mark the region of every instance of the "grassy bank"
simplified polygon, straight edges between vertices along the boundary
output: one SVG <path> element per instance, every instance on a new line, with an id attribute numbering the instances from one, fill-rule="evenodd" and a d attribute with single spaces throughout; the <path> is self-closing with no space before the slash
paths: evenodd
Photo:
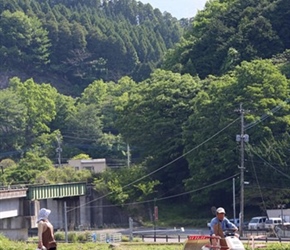
<path id="1" fill-rule="evenodd" d="M 90 250 L 94 249 L 99 250 L 113 250 L 111 249 L 118 250 L 183 250 L 183 244 L 166 244 L 162 243 L 162 244 L 157 243 L 153 244 L 143 243 L 123 243 L 113 246 L 111 244 L 107 244 L 85 243 L 84 244 L 78 243 L 59 243 L 58 246 L 58 250 Z M 10 242 L 7 244 L 3 245 L 0 238 L 0 250 L 36 250 L 36 244 L 29 244 L 18 242 Z M 270 250 L 290 250 L 290 244 L 268 244 L 268 247 L 263 249 Z M 246 250 L 250 250 L 250 247 L 245 246 Z"/>
<path id="2" fill-rule="evenodd" d="M 119 250 L 183 250 L 183 243 L 151 243 L 135 242 L 131 243 L 127 242 L 123 242 L 119 244 L 99 243 L 87 242 L 85 243 L 58 243 L 58 250 L 90 250 L 94 249 L 99 250 L 112 250 L 110 249 Z M 15 241 L 11 241 L 6 238 L 0 234 L 0 250 L 35 250 L 37 246 L 36 243 L 30 243 Z M 268 243 L 266 250 L 290 250 L 290 243 Z M 252 248 L 246 244 L 245 245 L 246 250 L 250 250 Z"/>

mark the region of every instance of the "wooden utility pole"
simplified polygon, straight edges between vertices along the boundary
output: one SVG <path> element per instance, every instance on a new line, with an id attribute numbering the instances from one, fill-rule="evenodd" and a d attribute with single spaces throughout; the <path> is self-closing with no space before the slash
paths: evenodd
<path id="1" fill-rule="evenodd" d="M 237 110 L 236 110 L 241 116 L 241 134 L 236 136 L 236 141 L 239 142 L 240 142 L 240 154 L 241 158 L 240 167 L 240 206 L 239 223 L 239 227 L 240 235 L 243 236 L 244 213 L 244 169 L 245 171 L 244 162 L 244 153 L 245 147 L 244 143 L 249 141 L 249 136 L 246 134 L 244 134 L 244 117 L 245 111 L 242 106 L 242 104 L 240 104 L 240 108 Z"/>

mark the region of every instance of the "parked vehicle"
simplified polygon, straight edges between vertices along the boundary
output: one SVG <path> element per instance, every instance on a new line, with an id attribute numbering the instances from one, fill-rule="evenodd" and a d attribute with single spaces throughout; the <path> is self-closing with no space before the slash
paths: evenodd
<path id="1" fill-rule="evenodd" d="M 230 221 L 230 222 L 234 224 L 239 228 L 239 223 L 240 225 L 239 220 L 238 218 L 234 219 L 233 218 L 228 220 Z"/>
<path id="2" fill-rule="evenodd" d="M 275 226 L 278 225 L 282 224 L 282 219 L 280 218 L 270 218 L 266 220 L 265 223 L 265 229 L 274 229 Z"/>
<path id="3" fill-rule="evenodd" d="M 256 230 L 265 229 L 265 223 L 267 219 L 267 217 L 265 216 L 262 216 L 258 217 L 253 217 L 250 221 L 248 225 L 248 229 L 251 230 Z"/>
<path id="4" fill-rule="evenodd" d="M 244 221 L 243 224 L 243 229 L 246 229 L 244 230 L 248 229 L 248 227 L 249 221 Z"/>
<path id="5" fill-rule="evenodd" d="M 282 225 L 286 226 L 290 225 L 290 223 L 289 222 L 281 221 L 283 220 L 279 217 L 270 217 L 270 218 L 266 220 L 265 225 L 265 229 L 270 230 L 270 229 L 274 229 L 276 225 L 277 226 Z"/>

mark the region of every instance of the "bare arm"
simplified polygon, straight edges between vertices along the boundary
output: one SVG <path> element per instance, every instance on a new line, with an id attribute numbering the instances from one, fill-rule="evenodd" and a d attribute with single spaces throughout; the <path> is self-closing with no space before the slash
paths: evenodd
<path id="1" fill-rule="evenodd" d="M 38 248 L 40 248 L 40 250 L 43 246 L 42 238 L 42 234 L 45 230 L 46 225 L 45 222 L 41 221 L 38 223 Z"/>
<path id="2" fill-rule="evenodd" d="M 219 237 L 224 238 L 224 236 L 222 228 L 221 223 L 218 223 L 214 225 L 214 234 L 217 236 L 221 236 Z"/>

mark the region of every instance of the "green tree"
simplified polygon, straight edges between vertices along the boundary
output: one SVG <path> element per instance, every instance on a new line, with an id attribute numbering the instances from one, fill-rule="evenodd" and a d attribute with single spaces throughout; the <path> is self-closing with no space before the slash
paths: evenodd
<path id="1" fill-rule="evenodd" d="M 188 46 L 184 46 L 184 41 L 179 45 L 175 47 L 175 51 L 170 51 L 165 58 L 164 67 L 166 69 L 181 73 L 185 72 L 193 75 L 197 75 L 203 79 L 209 75 L 221 75 L 228 70 L 232 70 L 235 66 L 245 60 L 249 61 L 258 58 L 270 58 L 277 53 L 281 53 L 285 48 L 287 34 L 282 35 L 280 28 L 276 27 L 278 23 L 285 27 L 283 16 L 288 16 L 281 8 L 280 0 L 274 3 L 268 0 L 262 1 L 243 1 L 239 0 L 233 1 L 223 1 L 215 0 L 207 2 L 204 10 L 198 12 L 193 21 L 193 27 L 183 36 L 187 40 Z M 233 49 L 237 52 L 233 58 Z M 283 6 L 286 9 L 290 6 Z"/>
<path id="2" fill-rule="evenodd" d="M 115 107 L 118 103 L 117 99 L 126 91 L 130 90 L 130 88 L 137 84 L 127 77 L 124 77 L 116 84 L 112 82 L 95 81 L 88 86 L 83 92 L 80 99 L 79 98 L 79 103 L 90 105 L 95 107 L 95 111 L 98 115 L 101 121 L 102 127 L 102 132 L 98 141 L 99 142 L 94 142 L 95 146 L 94 151 L 94 155 L 111 158 L 123 157 L 122 150 L 125 150 L 126 146 L 122 138 L 120 134 L 119 136 L 115 125 L 116 117 Z"/>
<path id="3" fill-rule="evenodd" d="M 97 80 L 93 82 L 88 86 L 88 87 L 84 89 L 83 93 L 81 94 L 80 103 L 89 104 L 93 104 L 100 109 L 101 106 L 105 99 L 107 95 L 108 88 L 108 84 L 106 83 L 102 80 Z"/>
<path id="4" fill-rule="evenodd" d="M 268 139 L 264 139 L 258 146 L 254 145 L 246 145 L 246 150 L 248 157 L 249 163 L 246 171 L 252 173 L 246 175 L 247 180 L 250 184 L 250 187 L 245 186 L 245 204 L 252 207 L 258 207 L 262 212 L 266 209 L 276 209 L 278 204 L 285 203 L 285 204 L 289 203 L 289 191 L 288 187 L 289 183 L 289 178 L 288 173 L 290 164 L 288 158 L 289 133 L 287 131 L 282 138 L 274 137 Z"/>
<path id="5" fill-rule="evenodd" d="M 75 168 L 68 166 L 64 166 L 66 167 L 56 168 L 51 168 L 47 170 L 37 174 L 35 180 L 36 183 L 48 183 L 52 184 L 57 183 L 81 182 L 87 182 L 92 180 L 92 173 L 88 170 L 77 170 L 76 172 Z"/>
<path id="6" fill-rule="evenodd" d="M 8 183 L 6 179 L 6 175 L 5 172 L 11 168 L 15 168 L 16 164 L 13 160 L 9 158 L 5 158 L 0 161 L 0 182 L 2 186 L 8 185 Z"/>
<path id="7" fill-rule="evenodd" d="M 101 157 L 96 155 L 96 147 L 100 147 L 98 143 L 102 136 L 102 124 L 99 110 L 97 110 L 95 105 L 91 104 L 87 105 L 83 103 L 79 103 L 76 107 L 76 112 L 72 114 L 68 117 L 66 130 L 62 133 L 64 140 L 65 146 L 70 153 L 68 156 L 69 158 L 77 154 L 82 153 L 86 153 L 94 157 Z"/>
<path id="8" fill-rule="evenodd" d="M 246 115 L 246 119 L 245 123 L 250 125 L 245 127 L 246 133 L 250 135 L 250 144 L 255 145 L 254 147 L 259 147 L 264 141 L 273 138 L 281 138 L 286 132 L 289 125 L 289 121 L 287 113 L 289 109 L 287 102 L 287 93 L 289 88 L 287 80 L 271 62 L 266 60 L 257 60 L 252 62 L 243 62 L 241 66 L 236 67 L 233 73 L 224 76 L 220 78 L 209 78 L 203 83 L 208 85 L 206 89 L 198 93 L 193 104 L 195 108 L 193 114 L 189 116 L 186 127 L 184 126 L 183 136 L 185 145 L 185 152 L 197 147 L 197 149 L 186 157 L 190 165 L 190 177 L 185 182 L 188 190 L 196 190 L 203 186 L 224 180 L 229 177 L 240 172 L 237 166 L 239 163 L 239 147 L 235 140 L 235 136 L 239 133 L 240 129 L 239 119 L 234 112 L 242 102 L 245 109 L 249 108 L 252 112 Z M 197 204 L 201 205 L 229 204 L 229 199 L 231 191 L 231 181 L 225 181 L 217 185 L 192 194 L 192 198 Z M 280 112 L 273 114 L 277 107 L 281 107 Z M 254 172 L 248 172 L 248 176 L 254 176 Z M 216 134 L 216 136 L 204 144 L 203 143 Z"/>
<path id="9" fill-rule="evenodd" d="M 54 163 L 58 163 L 58 161 L 57 157 L 58 157 L 56 149 L 59 147 L 58 139 L 61 138 L 60 131 L 56 130 L 50 133 L 42 133 L 33 140 L 33 144 L 31 145 L 29 150 L 33 152 L 38 154 L 41 157 L 47 157 Z"/>
<path id="10" fill-rule="evenodd" d="M 29 184 L 35 183 L 37 175 L 38 175 L 49 169 L 53 169 L 53 167 L 52 163 L 48 158 L 44 157 L 40 157 L 36 154 L 38 153 L 31 152 L 27 152 L 25 156 L 25 158 L 22 158 L 17 165 L 18 166 L 8 168 L 6 172 L 5 170 L 4 176 L 7 182 L 7 183 L 11 184 L 24 183 L 26 184 L 31 183 Z"/>
<path id="11" fill-rule="evenodd" d="M 7 10 L 2 12 L 1 16 L 0 25 L 0 37 L 1 45 L 0 54 L 3 59 L 2 63 L 7 66 L 13 66 L 22 67 L 26 69 L 26 70 L 30 70 L 34 67 L 41 67 L 49 62 L 49 52 L 50 42 L 48 38 L 48 33 L 42 26 L 41 21 L 34 17 L 29 17 L 24 13 L 20 11 L 12 12 Z"/>
<path id="12" fill-rule="evenodd" d="M 31 145 L 34 139 L 39 135 L 44 132 L 50 132 L 49 124 L 54 118 L 56 114 L 55 99 L 57 92 L 55 88 L 48 84 L 37 84 L 31 79 L 26 80 L 25 82 L 21 82 L 19 78 L 12 78 L 10 81 L 10 89 L 16 93 L 18 97 L 25 107 L 27 111 L 23 115 L 25 118 L 25 138 L 27 146 Z"/>
<path id="13" fill-rule="evenodd" d="M 0 90 L 0 134 L 1 140 L 0 149 L 1 153 L 0 154 L 1 158 L 6 155 L 6 156 L 13 156 L 19 153 L 18 150 L 24 146 L 24 137 L 23 139 L 25 129 L 26 119 L 25 115 L 27 111 L 26 107 L 21 101 L 20 97 L 14 92 L 10 89 Z"/>
<path id="14" fill-rule="evenodd" d="M 273 30 L 272 25 L 269 20 L 262 16 L 260 16 L 251 20 L 247 18 L 242 19 L 239 26 L 239 30 L 237 33 L 237 37 L 244 37 L 235 43 L 234 42 L 234 47 L 238 49 L 241 53 L 241 60 L 250 60 L 258 56 L 262 58 L 269 58 L 273 55 L 283 51 L 283 46 L 282 42 L 275 31 Z"/>
<path id="15" fill-rule="evenodd" d="M 168 71 L 156 70 L 149 79 L 138 85 L 138 88 L 127 94 L 122 96 L 123 103 L 119 103 L 118 110 L 117 126 L 125 141 L 129 143 L 131 147 L 139 150 L 143 160 L 147 157 L 147 165 L 149 169 L 153 171 L 159 168 L 182 155 L 183 150 L 182 133 L 182 127 L 188 116 L 193 112 L 193 108 L 190 104 L 190 100 L 192 100 L 200 89 L 199 79 L 195 79 L 188 75 L 175 74 Z M 179 161 L 171 164 L 160 172 L 154 175 L 163 185 L 164 190 L 168 192 L 178 192 L 180 189 L 171 190 L 171 187 L 177 185 L 187 176 L 187 163 L 182 159 Z"/>
<path id="16" fill-rule="evenodd" d="M 79 154 L 75 156 L 71 159 L 91 159 L 89 155 L 85 154 Z"/>
<path id="17" fill-rule="evenodd" d="M 101 176 L 96 178 L 94 182 L 96 190 L 105 194 L 108 194 L 108 198 L 113 202 L 121 206 L 127 205 L 129 210 L 133 213 L 135 209 L 139 208 L 139 212 L 143 207 L 147 211 L 148 206 L 137 206 L 130 203 L 134 203 L 137 201 L 147 203 L 148 199 L 152 200 L 154 194 L 159 183 L 160 182 L 149 177 L 144 178 L 146 175 L 146 168 L 139 166 L 134 165 L 129 168 L 122 168 L 115 170 L 108 170 L 101 174 Z M 137 213 L 140 215 L 140 212 Z"/>
<path id="18" fill-rule="evenodd" d="M 67 124 L 69 117 L 71 117 L 75 115 L 76 109 L 75 105 L 76 103 L 76 99 L 72 97 L 57 93 L 55 97 L 55 107 L 56 113 L 54 119 L 53 118 L 49 124 L 49 128 L 53 131 L 56 130 L 60 130 L 61 132 L 67 130 L 68 124 Z"/>
<path id="19" fill-rule="evenodd" d="M 54 50 L 52 53 L 52 58 L 56 60 L 52 62 L 52 66 L 54 71 L 62 73 L 67 73 L 69 70 L 69 61 L 68 63 L 69 54 L 72 50 L 73 49 L 72 40 L 72 35 L 69 22 L 65 19 L 64 19 L 60 21 L 59 20 L 57 39 L 53 44 Z"/>

